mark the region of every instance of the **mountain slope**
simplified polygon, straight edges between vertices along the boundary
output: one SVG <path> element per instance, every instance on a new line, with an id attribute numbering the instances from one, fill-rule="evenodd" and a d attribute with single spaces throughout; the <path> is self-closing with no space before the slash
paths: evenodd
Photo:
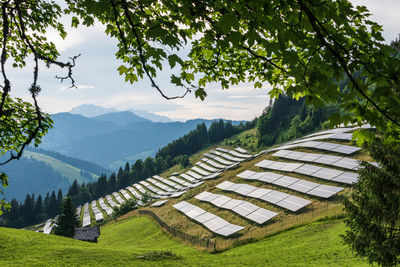
<path id="1" fill-rule="evenodd" d="M 13 197 L 19 201 L 23 201 L 27 193 L 34 193 L 37 197 L 38 193 L 44 195 L 48 192 L 60 189 L 65 193 L 75 179 L 80 183 L 86 183 L 96 181 L 99 176 L 103 173 L 108 173 L 111 171 L 91 163 L 72 158 L 68 158 L 62 155 L 58 155 L 54 156 L 54 152 L 39 150 L 25 150 L 22 158 L 17 161 L 13 161 L 3 166 L 1 170 L 7 174 L 9 178 L 9 185 L 5 191 L 5 198 L 10 201 Z"/>

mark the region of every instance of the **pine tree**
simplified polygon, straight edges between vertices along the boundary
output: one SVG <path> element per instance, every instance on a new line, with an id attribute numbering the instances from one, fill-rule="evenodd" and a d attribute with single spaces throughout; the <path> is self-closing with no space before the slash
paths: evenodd
<path id="1" fill-rule="evenodd" d="M 54 234 L 67 237 L 73 237 L 74 233 L 74 229 L 80 226 L 80 224 L 78 216 L 76 213 L 75 207 L 70 197 L 66 197 L 62 203 L 61 209 L 61 213 L 58 218 L 57 223 L 56 222 L 57 226 L 54 229 Z"/>
<path id="2" fill-rule="evenodd" d="M 348 229 L 343 237 L 345 241 L 353 250 L 357 255 L 367 258 L 370 263 L 377 263 L 383 266 L 396 266 L 400 261 L 400 151 L 398 148 L 385 144 L 381 141 L 376 140 L 368 147 L 371 157 L 379 164 L 379 168 L 367 162 L 362 162 L 358 181 L 353 188 L 351 200 L 345 200 L 345 210 L 347 214 L 346 222 Z"/>
<path id="3" fill-rule="evenodd" d="M 74 196 L 78 194 L 79 190 L 79 189 L 78 185 L 77 180 L 74 180 L 73 184 L 70 187 L 67 195 L 70 196 Z"/>

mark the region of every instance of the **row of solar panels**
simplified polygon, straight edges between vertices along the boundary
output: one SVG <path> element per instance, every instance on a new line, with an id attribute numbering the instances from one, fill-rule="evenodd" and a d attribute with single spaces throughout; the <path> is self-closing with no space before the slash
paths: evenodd
<path id="1" fill-rule="evenodd" d="M 294 163 L 280 162 L 268 160 L 263 160 L 258 163 L 254 165 L 263 168 L 281 171 L 286 172 L 293 172 L 308 175 L 314 177 L 320 178 L 326 180 L 333 181 L 341 183 L 350 184 L 357 182 L 358 178 L 358 174 L 353 172 L 349 172 L 328 168 L 307 164 L 298 163 Z"/>
<path id="2" fill-rule="evenodd" d="M 186 215 L 188 217 L 194 220 L 208 228 L 211 231 L 217 234 L 224 236 L 228 236 L 241 230 L 245 228 L 244 227 L 229 223 L 229 222 L 214 214 L 206 211 L 197 206 L 196 206 L 185 201 L 182 201 L 172 206 Z"/>
<path id="3" fill-rule="evenodd" d="M 313 182 L 276 173 L 270 172 L 256 172 L 247 170 L 237 175 L 237 176 L 248 180 L 255 180 L 270 184 L 272 184 L 289 189 L 302 193 L 314 196 L 325 198 L 329 198 L 334 195 L 343 190 L 344 188 L 341 187 L 325 185 Z"/>
<path id="4" fill-rule="evenodd" d="M 318 163 L 342 168 L 352 170 L 358 170 L 359 164 L 357 160 L 351 158 L 336 156 L 319 154 L 315 153 L 309 153 L 296 151 L 284 150 L 280 150 L 275 153 L 271 156 L 294 160 L 308 162 Z"/>

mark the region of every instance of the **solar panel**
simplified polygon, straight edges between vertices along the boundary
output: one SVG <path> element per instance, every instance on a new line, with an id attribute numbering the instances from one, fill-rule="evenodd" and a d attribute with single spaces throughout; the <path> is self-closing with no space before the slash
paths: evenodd
<path id="1" fill-rule="evenodd" d="M 231 210 L 237 206 L 243 203 L 243 201 L 242 200 L 232 199 L 231 200 L 223 204 L 221 207 L 227 209 L 231 209 Z"/>
<path id="2" fill-rule="evenodd" d="M 257 189 L 247 195 L 250 197 L 257 198 L 261 199 L 259 198 L 261 198 L 265 195 L 271 192 L 273 190 L 261 188 L 259 188 Z"/>
<path id="3" fill-rule="evenodd" d="M 330 165 L 335 162 L 341 159 L 342 159 L 342 157 L 336 156 L 326 155 L 324 155 L 320 157 L 315 160 L 314 161 L 314 162 L 324 164 Z"/>
<path id="4" fill-rule="evenodd" d="M 225 190 L 233 185 L 234 185 L 234 183 L 227 181 L 225 181 L 221 183 L 216 186 L 218 188 L 222 190 Z"/>
<path id="5" fill-rule="evenodd" d="M 312 182 L 305 180 L 299 180 L 299 181 L 287 187 L 293 190 L 298 191 L 304 193 L 306 193 L 312 189 L 315 188 L 320 185 L 320 184 Z"/>
<path id="6" fill-rule="evenodd" d="M 203 155 L 208 158 L 212 159 L 216 156 L 208 153 L 204 153 Z"/>
<path id="7" fill-rule="evenodd" d="M 296 182 L 300 180 L 300 179 L 287 176 L 283 176 L 279 178 L 272 182 L 270 183 L 284 187 L 287 187 Z"/>
<path id="8" fill-rule="evenodd" d="M 244 159 L 236 157 L 230 155 L 225 153 L 226 154 L 223 154 L 220 156 L 228 160 L 235 162 L 240 162 L 244 161 Z"/>
<path id="9" fill-rule="evenodd" d="M 312 162 L 316 160 L 322 156 L 322 154 L 308 153 L 306 153 L 306 154 L 297 160 L 301 161 Z"/>
<path id="10" fill-rule="evenodd" d="M 290 196 L 286 198 L 275 204 L 279 206 L 287 209 L 294 212 L 297 211 L 302 208 L 311 203 L 312 202 L 295 196 Z"/>
<path id="11" fill-rule="evenodd" d="M 193 219 L 205 213 L 206 211 L 198 207 L 196 207 L 185 213 L 185 215 L 186 215 L 192 219 Z"/>
<path id="12" fill-rule="evenodd" d="M 173 205 L 174 208 L 180 210 L 184 207 L 188 205 L 192 205 L 191 204 L 185 201 L 182 201 Z"/>
<path id="13" fill-rule="evenodd" d="M 161 200 L 159 201 L 158 201 L 154 203 L 151 205 L 149 206 L 154 207 L 159 207 L 165 204 L 168 200 Z"/>
<path id="14" fill-rule="evenodd" d="M 203 197 L 202 201 L 205 201 L 210 202 L 215 199 L 218 198 L 219 195 L 217 194 L 212 194 L 211 192 L 211 194 L 205 197 Z"/>
<path id="15" fill-rule="evenodd" d="M 311 175 L 319 170 L 320 170 L 323 168 L 321 167 L 313 165 L 305 164 L 304 165 L 298 168 L 295 172 L 298 173 L 307 175 Z"/>
<path id="16" fill-rule="evenodd" d="M 337 133 L 339 134 L 335 134 L 330 137 L 332 139 L 346 140 L 349 141 L 352 139 L 352 133 Z"/>
<path id="17" fill-rule="evenodd" d="M 267 160 L 263 160 L 258 163 L 254 165 L 258 167 L 266 168 L 270 165 L 276 162 L 274 161 Z"/>
<path id="18" fill-rule="evenodd" d="M 309 141 L 299 144 L 303 147 L 314 148 L 321 144 L 323 142 L 313 141 Z"/>
<path id="19" fill-rule="evenodd" d="M 241 184 L 241 186 L 234 190 L 234 191 L 238 193 L 246 196 L 247 195 L 253 191 L 257 189 L 257 187 L 251 185 L 245 184 Z"/>
<path id="20" fill-rule="evenodd" d="M 293 151 L 291 153 L 287 154 L 284 158 L 296 160 L 299 158 L 303 157 L 306 153 L 303 152 Z"/>
<path id="21" fill-rule="evenodd" d="M 256 174 L 256 172 L 248 170 L 246 170 L 242 172 L 236 175 L 241 178 L 245 178 L 245 179 L 250 177 L 255 174 Z"/>
<path id="22" fill-rule="evenodd" d="M 327 180 L 331 180 L 339 175 L 343 173 L 343 171 L 340 171 L 332 169 L 327 168 L 323 168 L 312 174 L 312 176 Z"/>
<path id="23" fill-rule="evenodd" d="M 217 147 L 219 148 L 216 148 L 216 150 L 227 153 L 228 151 L 229 153 L 229 150 L 221 147 Z"/>
<path id="24" fill-rule="evenodd" d="M 179 197 L 185 193 L 186 193 L 186 191 L 182 191 L 180 192 L 176 192 L 170 195 L 169 197 L 174 198 Z"/>
<path id="25" fill-rule="evenodd" d="M 330 143 L 325 142 L 321 142 L 321 144 L 315 147 L 315 148 L 319 149 L 332 151 L 334 149 L 340 146 L 340 144 Z"/>
<path id="26" fill-rule="evenodd" d="M 251 213 L 246 216 L 247 219 L 254 221 L 260 224 L 262 224 L 269 220 L 278 215 L 279 214 L 265 209 L 264 208 L 260 208 Z"/>
<path id="27" fill-rule="evenodd" d="M 192 167 L 192 170 L 202 175 L 206 176 L 211 174 L 211 173 L 197 167 Z"/>
<path id="28" fill-rule="evenodd" d="M 277 157 L 284 157 L 292 152 L 293 151 L 287 150 L 281 149 L 283 150 L 280 150 L 276 152 L 273 154 L 272 155 L 272 156 Z"/>
<path id="29" fill-rule="evenodd" d="M 214 173 L 204 177 L 203 180 L 213 179 L 218 177 L 221 173 L 222 172 L 216 172 L 218 173 Z"/>
<path id="30" fill-rule="evenodd" d="M 234 208 L 233 207 L 233 212 L 234 211 L 244 217 L 252 212 L 253 212 L 259 208 L 258 206 L 253 204 L 249 202 L 243 202 L 243 203 L 239 205 Z"/>
<path id="31" fill-rule="evenodd" d="M 267 183 L 271 183 L 276 180 L 283 176 L 283 175 L 271 172 L 263 172 L 263 175 L 258 178 L 257 180 Z"/>
<path id="32" fill-rule="evenodd" d="M 271 192 L 267 194 L 262 197 L 261 198 L 261 199 L 271 203 L 274 204 L 275 204 L 280 201 L 288 197 L 290 195 L 285 193 L 273 190 Z"/>
<path id="33" fill-rule="evenodd" d="M 241 230 L 245 228 L 244 227 L 232 224 L 230 224 L 226 226 L 221 228 L 214 232 L 216 233 L 223 236 L 228 236 Z"/>
<path id="34" fill-rule="evenodd" d="M 214 232 L 221 228 L 230 224 L 230 223 L 223 219 L 217 216 L 216 217 L 212 219 L 205 222 L 204 225 L 205 226 L 209 229 Z"/>
<path id="35" fill-rule="evenodd" d="M 234 150 L 238 150 L 237 151 L 244 154 L 248 154 L 249 152 L 246 150 L 242 148 L 238 147 Z"/>
<path id="36" fill-rule="evenodd" d="M 204 177 L 200 175 L 195 173 L 196 172 L 191 171 L 187 171 L 186 174 L 191 176 L 195 178 L 200 180 L 201 179 Z"/>
<path id="37" fill-rule="evenodd" d="M 286 163 L 283 167 L 278 170 L 290 172 L 296 171 L 295 170 L 303 165 L 304 164 L 296 163 Z"/>
<path id="38" fill-rule="evenodd" d="M 216 156 L 218 157 L 216 157 L 212 160 L 214 160 L 225 165 L 232 165 L 233 163 L 233 162 L 225 160 L 220 157 Z"/>
<path id="39" fill-rule="evenodd" d="M 348 169 L 354 170 L 358 169 L 359 165 L 357 160 L 349 158 L 343 158 L 333 163 L 332 165 L 343 168 Z"/>
<path id="40" fill-rule="evenodd" d="M 224 195 L 219 195 L 219 196 L 211 201 L 211 203 L 215 205 L 216 206 L 220 207 L 224 205 L 226 203 L 231 200 L 231 198 Z"/>
<path id="41" fill-rule="evenodd" d="M 358 175 L 357 173 L 343 172 L 339 175 L 332 179 L 332 181 L 334 181 L 349 184 L 356 183 L 358 179 Z"/>
<path id="42" fill-rule="evenodd" d="M 322 185 L 320 185 L 316 187 L 308 192 L 308 194 L 325 198 L 328 198 L 339 192 L 343 190 L 343 188 L 334 186 Z"/>
<path id="43" fill-rule="evenodd" d="M 198 181 L 194 178 L 184 173 L 179 175 L 181 176 L 181 177 L 188 181 L 194 183 Z"/>
<path id="44" fill-rule="evenodd" d="M 220 170 L 216 168 L 214 168 L 204 163 L 198 162 L 198 165 L 202 168 L 211 172 L 216 172 Z"/>
<path id="45" fill-rule="evenodd" d="M 358 147 L 357 147 L 342 145 L 332 150 L 333 151 L 335 152 L 349 155 L 354 153 L 362 149 Z"/>
<path id="46" fill-rule="evenodd" d="M 244 154 L 238 152 L 234 150 L 232 150 L 228 152 L 230 154 L 236 157 L 248 159 L 248 158 L 252 158 L 254 156 L 250 155 Z"/>
<path id="47" fill-rule="evenodd" d="M 214 167 L 219 169 L 223 169 L 227 167 L 216 162 L 212 160 L 208 160 L 204 162 L 206 162 L 206 163 Z"/>
<path id="48" fill-rule="evenodd" d="M 198 222 L 203 224 L 203 223 L 208 221 L 216 217 L 217 217 L 217 216 L 211 213 L 207 212 L 204 213 L 194 218 L 193 219 Z"/>

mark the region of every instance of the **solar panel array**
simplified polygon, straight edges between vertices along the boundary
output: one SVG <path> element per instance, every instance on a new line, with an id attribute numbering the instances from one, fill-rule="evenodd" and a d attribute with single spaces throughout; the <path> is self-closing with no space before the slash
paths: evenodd
<path id="1" fill-rule="evenodd" d="M 246 201 L 236 200 L 238 199 L 233 199 L 224 195 L 219 194 L 215 194 L 205 191 L 195 196 L 195 198 L 201 201 L 207 202 L 212 204 L 218 207 L 230 210 L 240 215 L 241 216 L 246 218 L 259 224 L 263 224 L 274 217 L 278 215 L 278 213 L 265 209 Z"/>
<path id="2" fill-rule="evenodd" d="M 89 203 L 85 203 L 83 207 L 83 219 L 82 226 L 85 227 L 90 225 L 91 224 L 91 220 L 89 210 Z"/>
<path id="3" fill-rule="evenodd" d="M 103 218 L 103 213 L 99 210 L 96 204 L 96 200 L 95 200 L 91 202 L 92 210 L 94 214 L 96 222 L 97 221 L 99 221 L 103 220 L 104 216 Z"/>
<path id="4" fill-rule="evenodd" d="M 215 186 L 218 188 L 225 191 L 229 191 L 237 193 L 245 196 L 259 199 L 289 210 L 294 212 L 299 210 L 312 203 L 311 201 L 295 196 L 275 190 L 260 188 L 251 185 L 245 184 L 238 184 L 227 181 L 225 181 Z"/>
<path id="5" fill-rule="evenodd" d="M 168 200 L 161 200 L 159 201 L 158 201 L 150 205 L 152 207 L 159 207 L 165 204 Z"/>
<path id="6" fill-rule="evenodd" d="M 111 216 L 113 212 L 113 209 L 109 207 L 109 206 L 104 203 L 104 199 L 102 198 L 100 198 L 99 201 L 100 207 L 106 212 L 108 216 Z"/>
<path id="7" fill-rule="evenodd" d="M 305 141 L 307 142 L 302 142 L 294 144 L 281 146 L 273 150 L 276 150 L 287 149 L 301 147 L 310 148 L 328 151 L 349 155 L 361 150 L 361 148 L 353 146 L 336 144 L 334 143 L 315 141 Z"/>
<path id="8" fill-rule="evenodd" d="M 330 165 L 347 169 L 354 170 L 358 170 L 359 164 L 357 160 L 350 158 L 320 154 L 295 151 L 285 150 L 280 150 L 276 152 L 271 156 L 301 161 L 318 163 L 323 164 Z"/>
<path id="9" fill-rule="evenodd" d="M 50 234 L 52 229 L 54 226 L 53 222 L 52 224 L 52 219 L 48 219 L 45 224 L 43 228 L 43 233 L 46 234 Z"/>
<path id="10" fill-rule="evenodd" d="M 255 180 L 279 186 L 303 193 L 324 198 L 329 198 L 334 195 L 343 190 L 345 188 L 327 185 L 324 185 L 306 180 L 296 178 L 275 173 L 271 172 L 256 172 L 247 170 L 239 174 L 236 176 L 249 180 Z"/>
<path id="11" fill-rule="evenodd" d="M 353 172 L 349 172 L 328 168 L 308 164 L 292 163 L 279 162 L 268 160 L 263 160 L 254 165 L 259 167 L 264 168 L 276 170 L 288 172 L 293 172 L 307 175 L 319 178 L 326 180 L 333 181 L 341 183 L 350 184 L 357 182 L 358 178 L 358 174 Z"/>
<path id="12" fill-rule="evenodd" d="M 125 201 L 118 192 L 113 192 L 112 194 L 115 198 L 117 202 L 118 205 L 119 203 L 119 205 L 124 203 Z"/>
<path id="13" fill-rule="evenodd" d="M 112 196 L 108 195 L 106 197 L 108 203 L 112 208 L 115 207 L 119 207 L 119 205 L 117 205 L 111 197 Z"/>
<path id="14" fill-rule="evenodd" d="M 211 231 L 217 234 L 224 236 L 229 236 L 245 228 L 244 227 L 232 224 L 218 216 L 204 210 L 200 208 L 185 201 L 182 201 L 172 206 L 176 209 L 183 213 L 188 217 L 194 220 L 208 228 Z"/>

